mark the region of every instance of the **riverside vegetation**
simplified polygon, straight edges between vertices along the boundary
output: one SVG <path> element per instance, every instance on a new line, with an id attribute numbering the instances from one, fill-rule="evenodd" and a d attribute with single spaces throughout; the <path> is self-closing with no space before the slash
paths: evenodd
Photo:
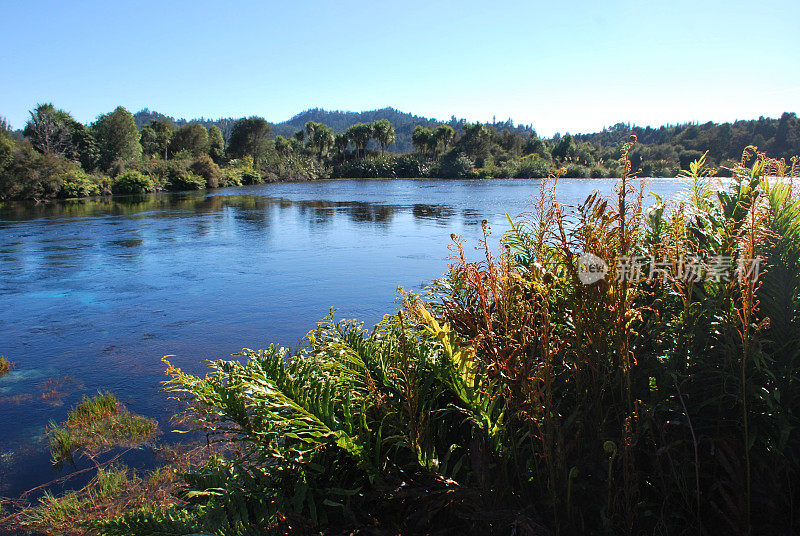
<path id="1" fill-rule="evenodd" d="M 209 446 L 236 446 L 226 454 L 211 450 L 207 461 L 182 475 L 173 497 L 90 520 L 72 530 L 104 535 L 421 534 L 792 534 L 800 531 L 797 484 L 800 480 L 800 383 L 800 203 L 794 183 L 800 175 L 800 160 L 776 160 L 749 146 L 724 187 L 702 157 L 689 165 L 686 194 L 675 202 L 645 205 L 643 189 L 635 186 L 629 155 L 636 148 L 634 137 L 622 147 L 621 178 L 613 198 L 592 195 L 578 207 L 562 206 L 554 193 L 559 174 L 542 182 L 539 198 L 503 237 L 501 250 L 493 253 L 484 240 L 474 261 L 460 237 L 453 236 L 451 266 L 445 277 L 420 294 L 403 293 L 403 307 L 368 331 L 357 321 L 326 318 L 308 335 L 305 347 L 293 353 L 278 347 L 244 351 L 238 360 L 213 361 L 206 377 L 190 375 L 168 364 L 165 391 L 183 403 L 190 427 L 208 434 Z M 579 282 L 579 253 L 590 252 L 613 266 L 616 258 L 653 255 L 673 267 L 686 258 L 763 259 L 759 278 L 732 271 L 725 277 L 684 278 L 669 270 L 664 277 L 638 281 L 608 277 L 588 286 Z"/>
<path id="2" fill-rule="evenodd" d="M 563 167 L 565 178 L 620 177 L 623 171 L 616 159 L 631 130 L 641 141 L 629 155 L 634 167 L 647 176 L 674 177 L 708 149 L 707 161 L 729 176 L 744 146 L 758 144 L 780 159 L 800 152 L 800 122 L 794 113 L 785 113 L 779 118 L 720 124 L 684 125 L 656 128 L 640 128 L 619 124 L 595 134 L 557 136 L 542 140 L 531 127 L 515 126 L 512 122 L 485 124 L 451 120 L 446 124 L 387 109 L 359 114 L 310 110 L 282 124 L 272 125 L 260 117 L 187 122 L 144 110 L 134 115 L 122 107 L 98 117 L 92 125 L 84 125 L 51 104 L 42 104 L 30 112 L 30 119 L 22 131 L 14 131 L 0 118 L 0 201 L 15 199 L 41 200 L 116 194 L 137 194 L 163 190 L 177 191 L 255 184 L 267 181 L 328 178 L 433 177 L 458 178 L 544 178 Z"/>

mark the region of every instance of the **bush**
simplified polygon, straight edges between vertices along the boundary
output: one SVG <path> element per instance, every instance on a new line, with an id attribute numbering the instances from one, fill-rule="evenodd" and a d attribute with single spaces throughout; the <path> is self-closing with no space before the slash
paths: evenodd
<path id="1" fill-rule="evenodd" d="M 600 166 L 593 166 L 590 171 L 590 178 L 601 178 L 608 177 L 608 171 L 604 167 Z"/>
<path id="2" fill-rule="evenodd" d="M 415 178 L 428 177 L 430 173 L 430 169 L 428 165 L 422 162 L 414 155 L 402 155 L 396 158 L 394 169 L 396 177 L 409 178 Z"/>
<path id="3" fill-rule="evenodd" d="M 260 184 L 263 182 L 263 178 L 259 172 L 252 168 L 242 168 L 240 172 L 241 181 L 242 185 L 251 185 Z"/>
<path id="4" fill-rule="evenodd" d="M 227 167 L 222 170 L 221 176 L 219 182 L 219 187 L 229 187 L 242 186 L 242 176 L 241 169 L 234 167 Z"/>
<path id="5" fill-rule="evenodd" d="M 589 175 L 589 171 L 587 167 L 577 164 L 568 164 L 566 167 L 566 171 L 563 177 L 570 178 L 587 178 Z"/>
<path id="6" fill-rule="evenodd" d="M 219 166 L 214 162 L 210 156 L 206 155 L 201 155 L 195 159 L 189 167 L 190 170 L 197 175 L 204 178 L 206 182 L 205 188 L 218 188 L 222 176 L 222 172 Z"/>
<path id="7" fill-rule="evenodd" d="M 138 171 L 130 170 L 117 177 L 113 182 L 111 188 L 113 193 L 120 195 L 142 194 L 155 191 L 154 181 L 149 177 L 144 175 Z"/>
<path id="8" fill-rule="evenodd" d="M 547 177 L 553 173 L 554 169 L 551 162 L 537 154 L 533 154 L 522 158 L 515 168 L 513 175 L 519 178 L 542 178 Z"/>
<path id="9" fill-rule="evenodd" d="M 335 165 L 330 175 L 335 178 L 393 178 L 397 176 L 396 170 L 397 166 L 397 161 L 392 155 L 379 155 L 381 156 L 370 157 L 347 161 Z"/>
<path id="10" fill-rule="evenodd" d="M 100 187 L 92 176 L 81 170 L 72 170 L 62 176 L 63 183 L 59 192 L 58 196 L 62 198 L 77 198 L 100 195 Z"/>
<path id="11" fill-rule="evenodd" d="M 462 241 L 453 235 L 453 264 L 446 280 L 423 297 L 405 295 L 401 313 L 388 315 L 370 332 L 354 321 L 323 320 L 296 354 L 272 346 L 260 351 L 245 350 L 243 360 L 210 362 L 210 374 L 198 378 L 169 365 L 167 391 L 188 403 L 190 421 L 222 441 L 230 441 L 248 450 L 235 459 L 216 459 L 186 480 L 194 505 L 143 519 L 128 515 L 107 525 L 113 534 L 146 534 L 145 529 L 177 521 L 215 535 L 233 519 L 256 528 L 281 515 L 309 519 L 312 524 L 358 524 L 354 515 L 404 534 L 510 534 L 518 526 L 537 527 L 528 534 L 690 534 L 703 527 L 728 525 L 741 534 L 797 534 L 795 484 L 800 478 L 798 421 L 800 388 L 794 381 L 800 344 L 800 202 L 788 184 L 770 185 L 762 170 L 777 168 L 779 162 L 758 160 L 751 168 L 738 167 L 736 185 L 721 193 L 703 172 L 690 177 L 695 195 L 686 211 L 667 211 L 662 203 L 645 212 L 640 205 L 592 196 L 578 207 L 553 206 L 550 188 L 542 188 L 540 218 L 521 219 L 505 236 L 506 254 L 494 255 L 486 248 L 480 259 L 469 260 Z M 672 261 L 702 251 L 708 258 L 765 255 L 764 281 L 702 277 L 687 286 L 678 273 L 652 280 L 605 278 L 588 284 L 574 251 L 597 251 L 608 263 L 634 255 L 674 255 Z M 769 235 L 775 240 L 761 244 L 756 238 Z M 168 533 L 187 533 L 177 526 Z"/>
<path id="12" fill-rule="evenodd" d="M 56 197 L 61 188 L 64 174 L 74 169 L 75 164 L 64 158 L 48 153 L 39 153 L 27 142 L 17 143 L 10 160 L 5 154 L 5 168 L 0 174 L 0 199 L 31 199 L 38 200 Z"/>
<path id="13" fill-rule="evenodd" d="M 477 173 L 473 171 L 475 164 L 471 159 L 464 155 L 459 155 L 455 156 L 449 155 L 443 159 L 439 169 L 439 175 L 444 178 L 465 178 L 477 176 Z"/>
<path id="14" fill-rule="evenodd" d="M 179 191 L 204 189 L 206 186 L 206 179 L 189 171 L 182 171 L 170 176 L 166 185 L 166 188 L 171 191 Z"/>

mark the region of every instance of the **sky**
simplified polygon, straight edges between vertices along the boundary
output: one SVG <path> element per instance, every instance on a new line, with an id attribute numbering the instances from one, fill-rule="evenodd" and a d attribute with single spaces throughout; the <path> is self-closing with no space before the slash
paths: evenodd
<path id="1" fill-rule="evenodd" d="M 784 111 L 797 112 L 800 99 L 800 0 L 724 1 L 562 0 L 516 2 L 496 1 L 285 1 L 277 2 L 169 1 L 147 2 L 0 0 L 0 115 L 20 129 L 37 103 L 51 102 L 85 123 L 121 105 L 134 112 L 146 107 L 178 118 L 260 116 L 277 123 L 309 108 L 361 111 L 387 107 L 444 120 L 454 116 L 472 121 L 513 120 L 519 124 L 532 124 L 540 134 L 592 132 L 619 122 L 651 125 L 777 117 Z"/>

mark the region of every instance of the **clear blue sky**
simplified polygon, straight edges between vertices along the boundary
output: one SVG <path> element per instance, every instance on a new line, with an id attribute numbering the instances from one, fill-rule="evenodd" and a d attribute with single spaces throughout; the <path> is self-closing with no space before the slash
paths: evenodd
<path id="1" fill-rule="evenodd" d="M 23 126 L 29 110 L 40 102 L 52 102 L 86 123 L 121 104 L 133 112 L 145 107 L 178 117 L 260 115 L 275 123 L 311 107 L 360 111 L 388 106 L 445 120 L 452 115 L 474 121 L 511 118 L 518 123 L 532 123 L 541 134 L 594 131 L 620 121 L 654 125 L 691 121 L 721 121 L 779 115 L 784 111 L 797 111 L 800 100 L 800 0 L 725 1 L 553 0 L 547 2 L 431 1 L 241 2 L 169 1 L 148 2 L 0 0 L 0 113 L 16 128 Z"/>

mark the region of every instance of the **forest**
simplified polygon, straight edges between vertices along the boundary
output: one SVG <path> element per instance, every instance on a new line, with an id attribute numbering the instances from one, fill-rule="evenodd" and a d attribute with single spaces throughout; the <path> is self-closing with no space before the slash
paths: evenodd
<path id="1" fill-rule="evenodd" d="M 309 110 L 283 123 L 273 124 L 260 117 L 212 120 L 178 120 L 146 109 L 133 114 L 121 106 L 86 125 L 74 119 L 69 112 L 44 103 L 30 111 L 30 118 L 22 130 L 13 130 L 0 118 L 0 200 L 33 200 L 188 190 L 245 185 L 284 180 L 308 180 L 330 178 L 544 178 L 563 167 L 568 178 L 620 178 L 619 151 L 632 133 L 640 140 L 629 159 L 642 176 L 673 177 L 708 150 L 707 161 L 721 176 L 729 175 L 744 147 L 754 144 L 780 159 L 800 152 L 800 122 L 795 113 L 785 113 L 778 119 L 762 118 L 731 123 L 686 124 L 656 128 L 618 124 L 594 134 L 557 134 L 545 140 L 530 126 L 515 126 L 513 122 L 471 123 L 453 118 L 445 123 L 400 112 L 390 108 L 362 113 Z"/>

